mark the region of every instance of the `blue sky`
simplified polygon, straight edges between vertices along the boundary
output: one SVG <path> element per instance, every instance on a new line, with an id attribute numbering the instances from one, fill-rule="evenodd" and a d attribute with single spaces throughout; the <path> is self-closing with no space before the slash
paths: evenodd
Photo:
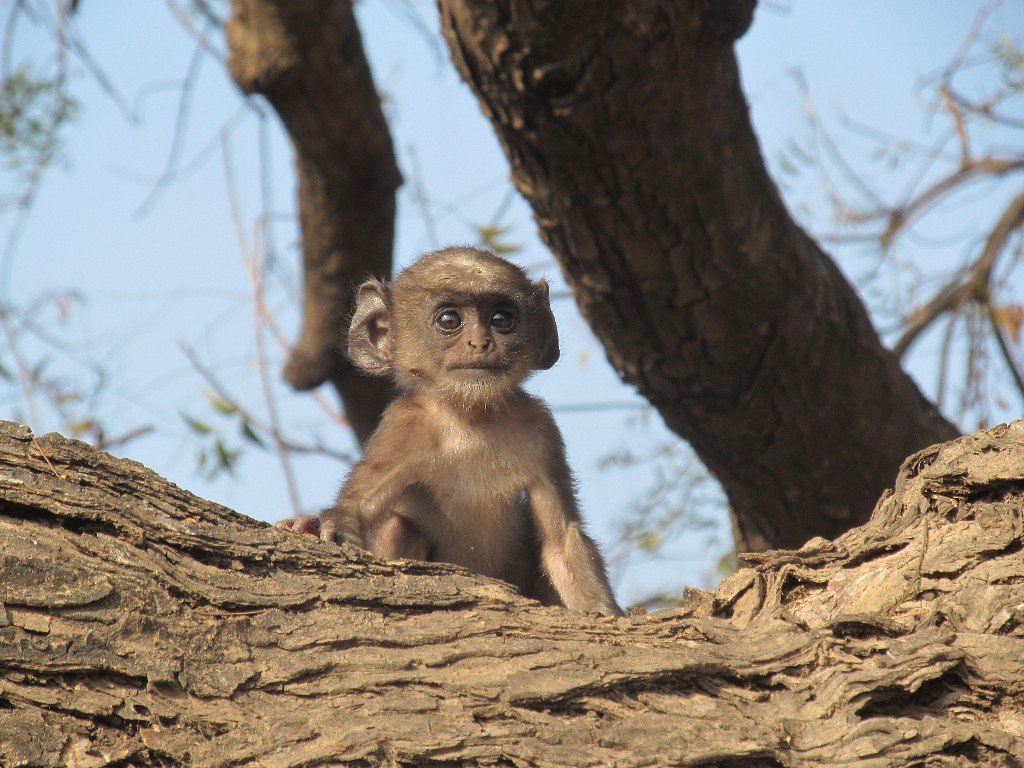
<path id="1" fill-rule="evenodd" d="M 154 424 L 158 431 L 123 450 L 182 486 L 254 517 L 271 521 L 291 514 L 276 458 L 248 450 L 234 479 L 205 480 L 195 472 L 195 441 L 178 414 L 214 419 L 202 396 L 204 388 L 180 347 L 192 347 L 240 399 L 258 409 L 262 396 L 254 368 L 250 293 L 229 199 L 228 170 L 233 178 L 243 236 L 250 241 L 265 203 L 273 213 L 272 244 L 277 273 L 295 274 L 297 262 L 293 169 L 286 137 L 269 109 L 245 109 L 223 67 L 211 58 L 203 63 L 181 136 L 179 172 L 169 184 L 156 186 L 175 145 L 174 121 L 194 45 L 162 3 L 110 0 L 82 4 L 76 29 L 134 114 L 134 121 L 76 64 L 71 88 L 83 106 L 79 118 L 66 133 L 65 166 L 50 172 L 0 286 L 5 302 L 73 288 L 83 299 L 58 329 L 76 344 L 70 356 L 102 361 L 110 376 L 98 414 L 114 425 Z M 931 128 L 916 103 L 918 78 L 944 64 L 964 36 L 982 3 L 926 0 L 795 0 L 760 5 L 753 27 L 738 45 L 746 93 L 765 155 L 774 171 L 785 142 L 806 131 L 800 98 L 789 72 L 799 67 L 823 113 L 833 119 L 841 111 L 895 133 L 916 137 Z M 473 225 L 491 221 L 509 195 L 507 166 L 489 126 L 447 59 L 431 1 L 364 0 L 356 6 L 369 57 L 382 92 L 406 184 L 401 192 L 396 257 L 401 265 L 434 246 L 473 240 Z M 555 306 L 564 346 L 562 362 L 530 383 L 556 410 L 580 484 L 582 505 L 597 539 L 612 542 L 616 523 L 655 481 L 656 463 L 630 470 L 604 467 L 601 458 L 624 448 L 643 451 L 670 438 L 656 417 L 642 415 L 640 399 L 617 379 L 570 302 Z M 723 523 L 682 538 L 658 562 L 619 564 L 612 576 L 625 603 L 648 591 L 712 583 L 711 570 L 727 543 L 727 526 Z M 516 260 L 560 285 L 557 266 L 538 241 L 528 207 L 515 196 L 501 218 L 511 241 L 523 246 Z M 353 446 L 309 400 L 280 387 L 278 394 L 284 420 L 295 433 L 314 432 L 344 450 Z M 331 503 L 345 469 L 328 459 L 295 459 L 304 506 L 311 509 Z M 1024 1 L 1009 0 L 995 13 L 992 25 L 1019 39 L 1024 28 Z M 43 31 L 21 28 L 16 49 L 24 57 L 46 57 L 52 43 Z M 275 310 L 290 337 L 296 324 L 295 299 L 282 289 L 272 294 Z M 13 394 L 0 401 L 0 418 L 26 413 L 24 403 Z M 621 403 L 622 410 L 577 411 L 560 408 L 589 403 Z M 793 207 L 810 193 L 802 182 L 786 189 Z M 40 434 L 55 426 L 41 414 L 34 428 Z M 924 382 L 930 373 L 926 361 L 916 373 Z M 425 190 L 426 206 L 417 201 L 416 185 Z M 82 371 L 60 360 L 71 376 Z M 0 236 L 12 221 L 0 217 Z M 424 28 L 409 22 L 410 8 Z"/>

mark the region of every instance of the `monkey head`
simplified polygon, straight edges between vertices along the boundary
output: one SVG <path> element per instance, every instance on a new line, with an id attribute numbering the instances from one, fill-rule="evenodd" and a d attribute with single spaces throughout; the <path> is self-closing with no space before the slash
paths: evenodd
<path id="1" fill-rule="evenodd" d="M 367 373 L 392 376 L 405 391 L 429 391 L 448 402 L 464 406 L 496 405 L 534 371 L 550 368 L 559 358 L 557 331 L 549 302 L 549 290 L 546 281 L 531 282 L 522 269 L 491 253 L 471 247 L 452 247 L 426 254 L 405 270 L 389 285 L 372 279 L 359 286 L 355 309 L 348 336 L 348 354 L 355 366 Z"/>

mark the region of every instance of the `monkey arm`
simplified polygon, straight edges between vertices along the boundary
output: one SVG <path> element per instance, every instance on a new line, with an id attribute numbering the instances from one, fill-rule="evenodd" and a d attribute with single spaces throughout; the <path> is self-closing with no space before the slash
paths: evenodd
<path id="1" fill-rule="evenodd" d="M 594 542 L 585 534 L 569 478 L 569 469 L 562 457 L 561 463 L 566 466 L 556 475 L 566 478 L 565 483 L 558 483 L 549 478 L 542 478 L 527 489 L 531 514 L 541 542 L 540 562 L 563 604 L 571 610 L 595 611 L 608 615 L 621 616 L 625 615 L 614 599 L 607 577 L 603 560 Z"/>
<path id="2" fill-rule="evenodd" d="M 333 506 L 321 512 L 321 536 L 326 528 L 331 530 L 336 538 L 360 547 L 373 550 L 375 531 L 396 502 L 400 501 L 408 470 L 407 464 L 400 462 L 384 470 L 379 467 L 372 450 L 368 450 L 366 456 L 354 466 Z"/>
<path id="3" fill-rule="evenodd" d="M 375 468 L 372 451 L 368 450 L 367 455 L 354 466 L 333 505 L 321 511 L 319 516 L 303 516 L 282 520 L 276 523 L 276 527 L 308 535 L 316 536 L 325 541 L 336 543 L 346 542 L 365 549 L 373 549 L 369 531 L 379 520 L 382 504 L 397 496 L 400 489 L 395 480 L 395 471 L 380 471 Z"/>
<path id="4" fill-rule="evenodd" d="M 284 521 L 290 529 L 320 536 L 324 540 L 350 543 L 389 559 L 432 560 L 432 542 L 426 532 L 432 519 L 438 518 L 436 508 L 426 492 L 416 484 L 402 486 L 405 473 L 398 471 L 385 478 L 388 482 L 373 484 L 364 477 L 358 476 L 346 483 L 334 505 L 322 512 L 320 518 L 300 518 L 295 521 Z"/>
<path id="5" fill-rule="evenodd" d="M 333 506 L 321 512 L 321 529 L 333 529 L 335 537 L 390 558 L 426 559 L 423 555 L 430 550 L 429 540 L 413 533 L 432 509 L 428 499 L 416 485 L 417 479 L 423 475 L 421 450 L 408 450 L 409 445 L 423 444 L 426 440 L 417 408 L 407 400 L 398 400 L 390 406 L 377 430 L 368 444 L 364 456 L 352 469 Z M 389 521 L 396 516 L 406 518 L 412 525 Z"/>
<path id="6" fill-rule="evenodd" d="M 434 559 L 434 544 L 437 524 L 440 514 L 430 493 L 423 485 L 412 483 L 396 494 L 391 494 L 386 508 L 377 507 L 365 531 L 366 547 L 376 554 L 389 559 L 409 559 L 429 561 Z"/>

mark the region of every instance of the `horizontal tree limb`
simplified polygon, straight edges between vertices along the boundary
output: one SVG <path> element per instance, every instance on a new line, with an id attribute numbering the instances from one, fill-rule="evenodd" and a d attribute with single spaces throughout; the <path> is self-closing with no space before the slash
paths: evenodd
<path id="1" fill-rule="evenodd" d="M 283 532 L 196 497 L 132 461 L 117 459 L 55 434 L 36 439 L 21 425 L 0 421 L 0 764 L 7 766 L 279 766 L 408 764 L 837 766 L 1016 765 L 1024 746 L 1024 421 L 921 451 L 907 461 L 869 523 L 831 541 L 815 538 L 799 550 L 756 554 L 713 593 L 689 591 L 686 608 L 615 619 L 541 607 L 502 584 L 444 564 L 381 561 L 361 551 Z"/>

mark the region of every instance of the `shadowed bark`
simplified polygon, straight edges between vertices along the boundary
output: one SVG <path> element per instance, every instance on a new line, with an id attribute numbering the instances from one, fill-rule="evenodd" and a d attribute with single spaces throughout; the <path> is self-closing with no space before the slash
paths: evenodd
<path id="1" fill-rule="evenodd" d="M 509 0 L 439 0 L 444 34 L 461 77 L 473 88 L 511 163 L 513 180 L 533 208 L 543 237 L 558 258 L 582 311 L 619 374 L 651 402 L 674 432 L 687 439 L 724 487 L 731 505 L 740 550 L 799 545 L 810 535 L 834 536 L 867 519 L 872 505 L 906 454 L 956 434 L 882 345 L 858 297 L 827 255 L 793 222 L 764 166 L 743 94 L 733 44 L 751 22 L 754 0 L 604 3 L 582 0 L 524 3 Z"/>
<path id="2" fill-rule="evenodd" d="M 1024 743 L 1024 421 L 932 447 L 910 458 L 866 525 L 831 541 L 815 538 L 800 550 L 756 554 L 714 593 L 690 592 L 687 608 L 615 620 L 531 604 L 504 585 L 443 564 L 381 562 L 364 553 L 274 529 L 186 493 L 143 467 L 52 434 L 34 441 L 25 427 L 0 421 L 0 764 L 7 766 L 296 766 L 326 765 L 709 766 L 1019 766 Z"/>
<path id="3" fill-rule="evenodd" d="M 298 390 L 312 389 L 329 380 L 338 390 L 348 419 L 361 443 L 370 435 L 393 392 L 388 381 L 360 375 L 341 353 L 355 285 L 370 275 L 385 279 L 391 272 L 396 190 L 401 182 L 389 134 L 350 3 L 346 0 L 231 0 L 232 16 L 226 27 L 232 77 L 244 93 L 264 95 L 282 119 L 295 148 L 303 259 L 303 318 L 300 336 L 285 367 L 284 378 Z"/>

